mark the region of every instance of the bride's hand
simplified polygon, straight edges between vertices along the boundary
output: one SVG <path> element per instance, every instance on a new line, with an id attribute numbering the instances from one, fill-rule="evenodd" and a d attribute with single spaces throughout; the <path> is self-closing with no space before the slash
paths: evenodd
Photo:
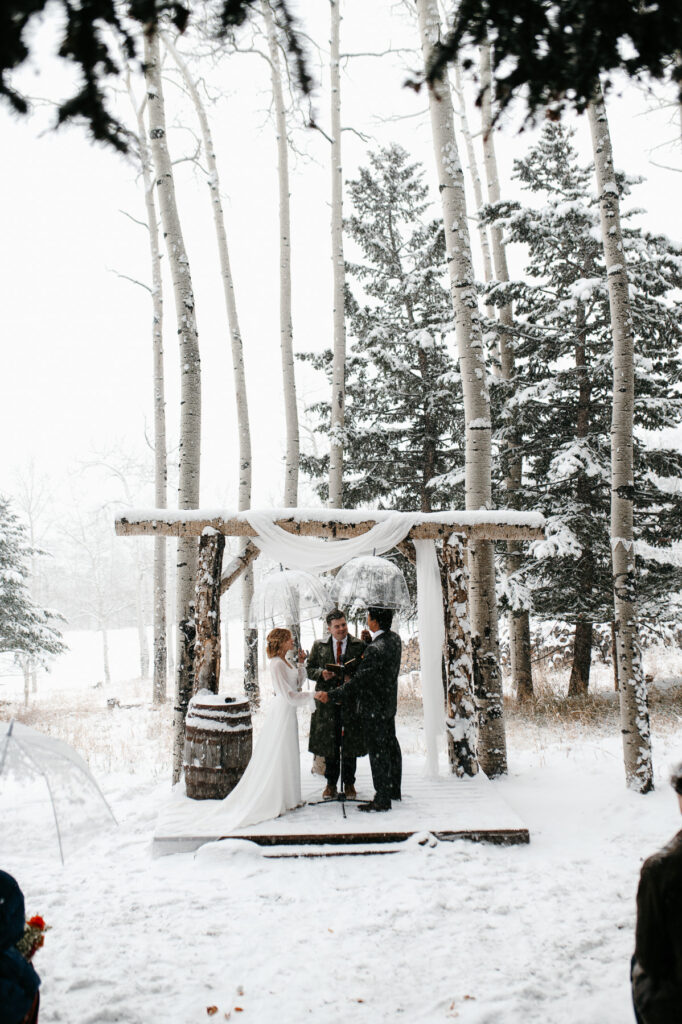
<path id="1" fill-rule="evenodd" d="M 303 663 L 306 659 L 307 657 L 307 653 L 304 649 L 299 649 L 298 654 L 298 659 L 299 663 Z"/>

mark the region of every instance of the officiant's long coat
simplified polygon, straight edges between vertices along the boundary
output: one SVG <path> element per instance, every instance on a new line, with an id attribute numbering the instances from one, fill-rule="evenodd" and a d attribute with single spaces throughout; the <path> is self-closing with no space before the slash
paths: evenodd
<path id="1" fill-rule="evenodd" d="M 338 755 L 338 748 L 336 740 L 336 718 L 338 714 L 338 708 L 331 704 L 322 704 L 316 701 L 316 707 L 311 717 L 309 744 L 309 751 L 314 754 L 331 758 Z M 307 676 L 316 682 L 315 690 L 330 691 L 340 684 L 335 680 L 324 680 L 321 675 L 326 665 L 335 662 L 335 658 L 331 636 L 325 641 L 316 641 L 311 649 L 307 663 Z M 344 727 L 344 754 L 349 757 L 363 756 L 367 753 L 362 723 L 355 704 L 344 709 L 343 715 Z M 349 634 L 344 661 L 361 658 L 366 646 L 364 642 Z"/>

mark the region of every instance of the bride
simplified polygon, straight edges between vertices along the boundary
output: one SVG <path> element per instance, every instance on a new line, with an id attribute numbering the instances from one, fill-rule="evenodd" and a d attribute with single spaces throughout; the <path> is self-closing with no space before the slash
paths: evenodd
<path id="1" fill-rule="evenodd" d="M 267 635 L 267 655 L 270 660 L 269 670 L 275 696 L 267 712 L 259 738 L 244 774 L 234 790 L 209 812 L 212 824 L 221 830 L 223 834 L 244 826 L 272 819 L 301 804 L 301 787 L 297 716 L 296 711 L 299 706 L 313 706 L 319 695 L 300 691 L 306 676 L 304 651 L 298 650 L 298 668 L 294 667 L 285 658 L 294 646 L 293 636 L 288 629 L 276 628 Z"/>

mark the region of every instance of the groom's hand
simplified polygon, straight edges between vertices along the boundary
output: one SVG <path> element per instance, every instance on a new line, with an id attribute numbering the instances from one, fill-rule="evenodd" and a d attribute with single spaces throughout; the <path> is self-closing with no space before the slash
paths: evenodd
<path id="1" fill-rule="evenodd" d="M 329 695 L 327 691 L 315 691 L 314 698 L 322 703 L 326 704 L 329 700 Z"/>

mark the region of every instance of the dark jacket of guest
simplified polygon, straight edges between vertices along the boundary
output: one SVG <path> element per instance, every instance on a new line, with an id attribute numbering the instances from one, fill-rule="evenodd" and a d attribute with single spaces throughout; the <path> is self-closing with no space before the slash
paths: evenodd
<path id="1" fill-rule="evenodd" d="M 394 632 L 389 630 L 380 633 L 366 649 L 361 664 L 342 691 L 344 707 L 357 697 L 359 701 L 362 718 L 394 718 L 397 710 L 398 682 L 401 662 L 402 644 L 400 636 Z"/>
<path id="2" fill-rule="evenodd" d="M 26 1018 L 34 1003 L 40 983 L 40 979 L 33 967 L 19 952 L 14 946 L 23 934 L 25 925 L 25 912 L 23 895 L 19 886 L 13 877 L 4 871 L 0 871 L 0 1021 L 4 1024 L 19 1024 Z"/>
<path id="3" fill-rule="evenodd" d="M 331 758 L 337 756 L 338 750 L 336 723 L 339 710 L 332 705 L 316 702 L 310 725 L 309 750 L 313 754 Z M 335 662 L 334 646 L 331 635 L 326 641 L 315 641 L 307 661 L 307 676 L 316 682 L 315 691 L 330 691 L 342 684 L 343 678 L 326 680 L 321 677 L 326 665 Z M 355 702 L 344 709 L 344 752 L 347 757 L 360 757 L 367 753 L 362 726 Z M 365 650 L 364 642 L 348 634 L 344 662 L 352 660 L 359 662 Z"/>
<path id="4" fill-rule="evenodd" d="M 682 830 L 666 846 L 647 859 L 642 866 L 637 896 L 636 946 L 632 964 L 632 987 L 634 1004 L 642 1024 L 679 1024 L 682 1020 Z"/>

